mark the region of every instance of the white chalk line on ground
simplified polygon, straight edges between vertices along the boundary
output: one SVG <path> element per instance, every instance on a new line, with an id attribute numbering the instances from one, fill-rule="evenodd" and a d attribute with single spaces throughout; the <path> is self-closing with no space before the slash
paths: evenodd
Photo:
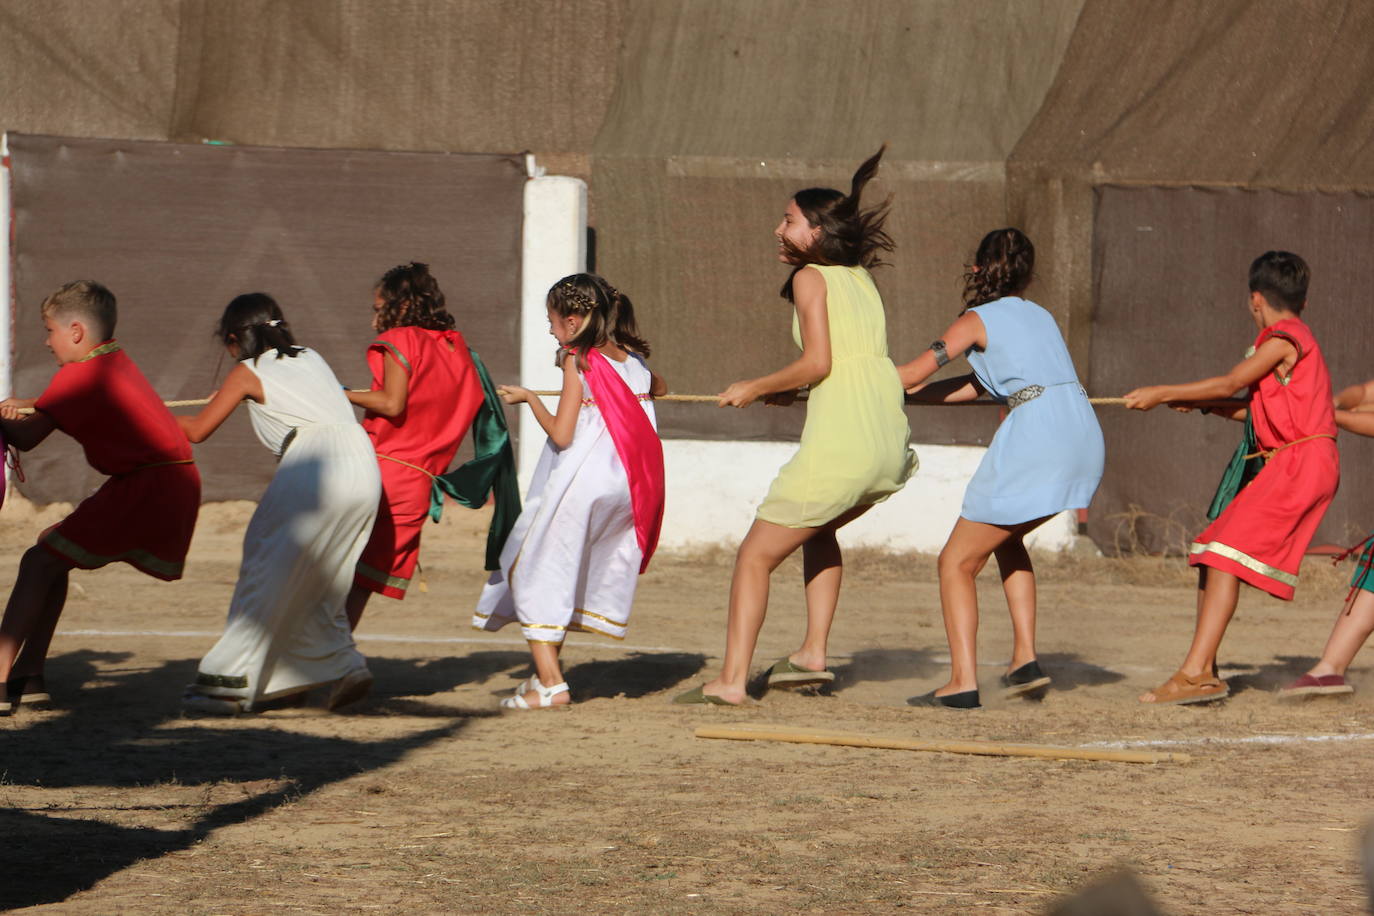
<path id="1" fill-rule="evenodd" d="M 1374 733 L 1295 735 L 1259 735 L 1237 738 L 1207 737 L 1184 739 L 1162 739 L 1131 741 L 1109 741 L 1085 743 L 1079 747 L 1122 749 L 1146 747 L 1202 746 L 1207 745 L 1273 745 L 1374 740 Z"/>
<path id="2" fill-rule="evenodd" d="M 1084 748 L 1125 749 L 1141 747 L 1169 747 L 1223 745 L 1273 745 L 1346 742 L 1374 740 L 1374 733 L 1293 735 L 1260 735 L 1237 738 L 1207 737 L 1184 739 L 1157 739 L 1133 741 L 1107 741 L 1083 743 L 1077 746 Z M 365 634 L 358 637 L 359 642 L 370 642 L 458 645 L 491 645 L 526 646 L 526 640 L 500 636 L 476 637 L 414 636 L 399 634 Z M 59 636 L 139 637 L 215 639 L 222 634 L 218 631 L 192 630 L 113 630 L 78 629 L 58 631 Z M 701 651 L 662 646 L 645 646 L 617 643 L 605 647 L 631 651 L 666 652 L 692 654 Z M 1005 663 L 980 663 L 980 667 L 1005 667 Z M 1134 666 L 1122 666 L 1139 671 L 1154 671 Z M 948 663 L 948 658 L 934 658 L 936 663 Z M 1070 662 L 1069 667 L 1082 666 Z M 852 657 L 842 655 L 832 657 Z"/>
<path id="3" fill-rule="evenodd" d="M 374 642 L 457 645 L 505 645 L 526 647 L 525 639 L 499 636 L 475 637 L 413 636 L 401 634 L 369 634 L 356 635 L 356 641 L 360 643 Z M 222 635 L 222 631 L 180 630 L 111 630 L 78 629 L 58 631 L 57 636 L 142 637 L 216 639 Z M 647 646 L 622 643 L 600 643 L 578 640 L 580 645 L 598 645 L 608 648 L 632 651 L 695 654 L 701 651 L 662 646 Z"/>
<path id="4" fill-rule="evenodd" d="M 374 642 L 457 645 L 478 645 L 487 644 L 527 646 L 526 640 L 520 638 L 496 636 L 474 637 L 457 637 L 365 633 L 355 636 L 358 643 Z M 188 630 L 114 630 L 76 629 L 57 631 L 59 636 L 193 638 L 218 639 L 222 631 Z M 601 641 L 591 637 L 584 640 L 575 635 L 570 637 L 577 644 L 640 652 L 668 652 L 686 654 L 700 654 L 704 650 L 665 646 L 653 646 Z M 1118 670 L 1138 674 L 1157 674 L 1165 669 L 1131 665 L 1117 665 Z M 979 662 L 979 667 L 992 668 L 1006 668 L 1009 662 L 1005 661 Z M 1089 668 L 1094 666 L 1076 662 L 1061 662 L 1056 667 Z M 948 655 L 932 656 L 930 662 L 946 665 L 951 661 Z M 831 658 L 853 659 L 852 654 L 832 653 Z"/>

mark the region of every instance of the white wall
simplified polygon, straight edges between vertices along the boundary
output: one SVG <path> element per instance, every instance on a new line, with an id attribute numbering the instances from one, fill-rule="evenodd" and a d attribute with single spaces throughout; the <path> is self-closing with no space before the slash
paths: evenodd
<path id="1" fill-rule="evenodd" d="M 721 442 L 693 440 L 665 440 L 667 503 L 660 544 L 667 549 L 714 544 L 736 545 L 749 526 L 755 511 L 779 467 L 795 452 L 796 443 Z M 580 179 L 545 176 L 532 161 L 524 201 L 521 372 L 523 386 L 538 390 L 558 390 L 562 376 L 551 362 L 556 345 L 548 330 L 545 302 L 548 288 L 564 275 L 585 270 L 586 252 L 587 187 Z M 843 543 L 899 550 L 938 551 L 956 520 L 965 487 L 985 450 L 981 447 L 917 445 L 921 468 L 903 490 L 843 530 Z M 522 495 L 526 490 L 545 437 L 528 409 L 520 410 L 520 445 L 517 457 Z M 1028 543 L 1046 549 L 1065 549 L 1073 544 L 1077 518 L 1065 512 L 1033 534 Z M 707 405 L 660 402 L 657 411 L 710 409 Z M 545 403 L 554 410 L 557 398 L 545 398 Z"/>

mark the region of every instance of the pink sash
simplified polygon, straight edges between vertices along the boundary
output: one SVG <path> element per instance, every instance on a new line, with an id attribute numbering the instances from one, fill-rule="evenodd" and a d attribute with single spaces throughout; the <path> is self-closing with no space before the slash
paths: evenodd
<path id="1" fill-rule="evenodd" d="M 664 462 L 662 445 L 657 433 L 634 392 L 597 349 L 589 348 L 585 354 L 588 367 L 584 375 L 593 398 L 602 415 L 628 479 L 638 543 L 642 552 L 641 574 L 646 570 L 659 538 L 664 509 Z"/>

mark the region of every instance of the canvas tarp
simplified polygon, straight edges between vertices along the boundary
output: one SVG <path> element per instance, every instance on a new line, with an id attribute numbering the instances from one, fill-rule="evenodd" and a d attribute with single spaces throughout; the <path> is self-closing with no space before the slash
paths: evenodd
<path id="1" fill-rule="evenodd" d="M 228 358 L 211 334 L 225 305 L 236 294 L 264 290 L 278 299 L 300 342 L 319 350 L 349 387 L 367 387 L 364 351 L 371 338 L 372 290 L 383 271 L 415 259 L 429 263 L 465 336 L 498 378 L 518 377 L 519 286 L 524 157 L 322 151 L 69 139 L 11 134 L 15 293 L 18 305 L 13 388 L 22 397 L 39 393 L 56 368 L 44 345 L 38 307 L 45 295 L 71 279 L 92 278 L 109 285 L 119 301 L 118 339 L 166 399 L 208 396 L 228 369 Z M 272 459 L 255 440 L 241 410 L 207 447 L 197 448 L 207 499 L 255 498 L 272 472 Z M 72 441 L 60 435 L 24 458 L 27 480 L 19 489 L 37 502 L 79 499 L 99 481 Z"/>
<path id="2" fill-rule="evenodd" d="M 1091 373 L 1102 390 L 1122 392 L 1146 383 L 1218 376 L 1242 359 L 1258 332 L 1248 311 L 1248 267 L 1255 254 L 1271 246 L 1302 251 L 1314 274 L 1304 319 L 1313 330 L 1337 389 L 1369 378 L 1369 290 L 1374 287 L 1374 197 L 1349 193 L 1255 191 L 1232 189 L 1100 187 L 1094 236 L 1097 307 Z M 1241 424 L 1159 408 L 1146 414 L 1118 409 L 1099 411 L 1110 448 L 1106 475 L 1093 505 L 1089 533 L 1102 545 L 1178 551 L 1198 532 L 1217 482 L 1240 437 Z M 1345 481 L 1318 535 L 1319 542 L 1353 543 L 1374 526 L 1374 496 L 1364 484 L 1374 456 L 1374 441 L 1345 433 L 1339 441 Z"/>
<path id="3" fill-rule="evenodd" d="M 1087 0 L 1046 100 L 1007 161 L 1008 219 L 1028 229 L 1040 248 L 1036 295 L 1065 304 L 1069 340 L 1082 377 L 1095 395 L 1117 395 L 1138 385 L 1215 376 L 1240 359 L 1255 334 L 1244 307 L 1247 265 L 1264 250 L 1283 247 L 1301 253 L 1314 267 L 1310 320 L 1339 387 L 1369 377 L 1368 299 L 1374 180 L 1374 5 L 1354 0 L 1220 0 L 1203 4 L 1180 0 L 1143 5 L 1120 0 Z M 1108 441 L 1107 477 L 1091 511 L 1090 531 L 1099 545 L 1114 550 L 1123 520 L 1144 512 L 1142 547 L 1174 550 L 1196 532 L 1213 489 L 1240 432 L 1228 424 L 1159 411 L 1146 415 L 1099 410 Z M 1338 543 L 1352 539 L 1374 520 L 1374 504 L 1359 476 L 1374 451 L 1367 440 L 1345 434 L 1340 444 L 1347 481 L 1317 538 Z M 1167 532 L 1159 519 L 1177 520 Z"/>
<path id="4" fill-rule="evenodd" d="M 772 233 L 792 192 L 814 185 L 846 188 L 854 168 L 885 141 L 891 144 L 879 179 L 867 194 L 873 204 L 893 194 L 890 231 L 899 247 L 875 276 L 886 300 L 891 351 L 898 360 L 915 356 L 958 315 L 961 268 L 983 233 L 1005 223 L 1003 161 L 1040 104 L 1077 17 L 1079 0 L 1010 0 L 969 5 L 955 1 L 842 4 L 772 0 L 665 0 L 631 5 L 614 99 L 595 142 L 591 191 L 598 208 L 598 268 L 634 298 L 650 341 L 660 342 L 655 362 L 674 390 L 715 393 L 736 379 L 767 374 L 795 358 L 788 304 L 777 296 L 788 270 L 778 262 Z M 698 409 L 661 412 L 665 434 L 724 439 L 778 438 L 797 434 L 801 409 L 732 412 Z M 994 428 L 996 413 L 913 409 L 914 438 L 921 442 L 985 442 Z"/>

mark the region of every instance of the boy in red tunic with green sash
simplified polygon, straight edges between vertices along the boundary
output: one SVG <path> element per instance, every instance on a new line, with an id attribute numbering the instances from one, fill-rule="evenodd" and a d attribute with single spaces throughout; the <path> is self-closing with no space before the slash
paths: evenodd
<path id="1" fill-rule="evenodd" d="M 110 478 L 61 522 L 46 531 L 24 555 L 0 627 L 0 715 L 8 714 L 18 702 L 38 704 L 48 700 L 42 672 L 47 650 L 65 602 L 70 568 L 93 569 L 121 560 L 158 579 L 180 579 L 200 503 L 200 480 L 186 437 L 141 372 L 112 337 L 117 315 L 115 297 L 99 283 L 80 281 L 64 286 L 45 300 L 41 308 L 48 346 L 61 366 L 46 390 L 35 400 L 8 399 L 0 404 L 5 439 L 22 450 L 31 449 L 58 428 L 80 442 L 90 465 Z M 19 413 L 25 407 L 35 408 L 32 414 Z"/>

